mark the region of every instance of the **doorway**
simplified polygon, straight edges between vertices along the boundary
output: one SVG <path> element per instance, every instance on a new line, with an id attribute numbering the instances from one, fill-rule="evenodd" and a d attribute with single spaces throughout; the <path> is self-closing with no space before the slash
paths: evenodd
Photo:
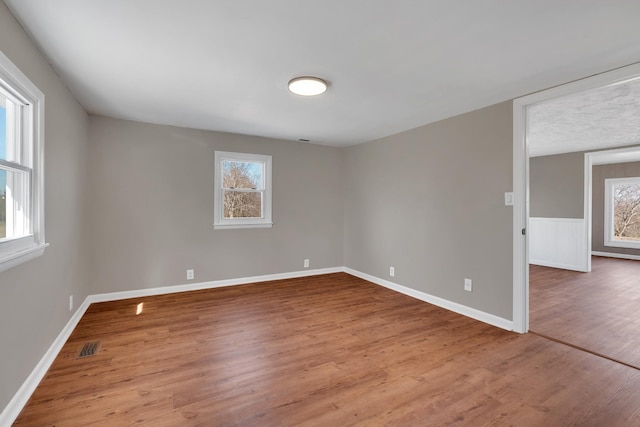
<path id="1" fill-rule="evenodd" d="M 531 224 L 530 243 L 530 332 L 564 343 L 632 367 L 640 368 L 640 319 L 636 303 L 640 298 L 640 263 L 637 249 L 634 254 L 630 249 L 605 245 L 604 233 L 608 222 L 604 219 L 605 208 L 610 201 L 605 196 L 605 184 L 609 181 L 617 182 L 640 176 L 640 146 L 586 153 L 574 152 L 530 158 L 530 220 Z M 633 228 L 628 237 L 638 237 L 636 220 L 625 215 L 615 215 L 616 221 L 611 222 L 621 230 L 621 221 L 626 219 Z M 591 231 L 591 247 L 585 251 L 582 244 L 584 231 L 583 222 Z M 593 260 L 587 271 L 579 262 L 581 250 Z M 533 227 L 542 224 L 554 229 L 545 235 Z M 625 197 L 620 197 L 621 208 L 629 207 L 638 212 L 637 207 L 629 206 Z M 636 206 L 640 200 L 636 191 L 630 194 Z M 584 186 L 584 206 L 581 198 Z M 622 240 L 623 247 L 629 241 Z"/>
<path id="2" fill-rule="evenodd" d="M 518 99 L 514 101 L 514 175 L 513 246 L 514 250 L 513 259 L 513 280 L 514 284 L 513 293 L 513 323 L 515 331 L 524 333 L 529 331 L 529 268 L 530 252 L 528 235 L 530 220 L 529 158 L 531 149 L 528 132 L 529 128 L 529 110 L 544 102 L 569 96 L 594 89 L 607 87 L 627 82 L 640 77 L 640 63 L 629 66 Z M 583 229 L 584 246 L 583 261 L 586 266 L 586 271 L 589 271 L 591 262 L 591 231 L 584 220 Z M 590 150 L 598 147 L 587 147 L 583 144 L 577 144 L 580 148 Z"/>

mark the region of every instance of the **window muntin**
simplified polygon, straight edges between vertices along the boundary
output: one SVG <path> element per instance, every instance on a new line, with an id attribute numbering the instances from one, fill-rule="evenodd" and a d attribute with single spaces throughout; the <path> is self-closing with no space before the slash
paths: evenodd
<path id="1" fill-rule="evenodd" d="M 631 178 L 627 178 L 605 179 L 605 246 L 631 248 L 636 248 L 640 249 L 640 177 L 635 177 Z"/>
<path id="2" fill-rule="evenodd" d="M 271 227 L 271 156 L 215 151 L 215 185 L 214 228 L 242 228 Z"/>
<path id="3" fill-rule="evenodd" d="M 44 214 L 43 138 L 44 108 L 44 95 L 0 52 L 0 272 L 42 254 L 46 245 L 44 241 Z"/>

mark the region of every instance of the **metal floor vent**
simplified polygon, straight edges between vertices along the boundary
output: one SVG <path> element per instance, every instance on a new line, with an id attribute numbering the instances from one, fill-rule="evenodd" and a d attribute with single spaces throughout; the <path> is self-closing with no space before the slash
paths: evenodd
<path id="1" fill-rule="evenodd" d="M 90 357 L 95 355 L 99 347 L 100 343 L 101 342 L 98 341 L 94 342 L 89 342 L 84 344 L 82 348 L 78 354 L 77 359 L 82 358 Z"/>

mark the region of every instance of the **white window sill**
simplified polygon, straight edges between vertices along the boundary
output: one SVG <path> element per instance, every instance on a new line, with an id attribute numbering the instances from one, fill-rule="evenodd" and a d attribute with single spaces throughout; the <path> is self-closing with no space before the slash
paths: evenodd
<path id="1" fill-rule="evenodd" d="M 214 224 L 214 229 L 218 230 L 229 229 L 242 229 L 247 228 L 245 229 L 256 228 L 272 228 L 273 223 L 269 222 L 270 223 L 264 223 L 242 224 Z"/>
<path id="2" fill-rule="evenodd" d="M 43 255 L 45 249 L 50 243 L 46 243 L 41 245 L 35 246 L 16 252 L 5 255 L 0 258 L 0 272 L 5 271 L 11 268 L 36 258 Z"/>
<path id="3" fill-rule="evenodd" d="M 636 241 L 635 241 L 613 240 L 615 241 L 606 241 L 603 246 L 610 247 L 619 248 L 640 249 L 640 242 Z"/>

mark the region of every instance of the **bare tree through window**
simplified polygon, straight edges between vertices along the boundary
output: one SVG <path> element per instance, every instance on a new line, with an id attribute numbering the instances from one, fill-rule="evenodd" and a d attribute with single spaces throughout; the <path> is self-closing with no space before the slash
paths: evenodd
<path id="1" fill-rule="evenodd" d="M 614 195 L 614 238 L 620 240 L 635 240 L 640 241 L 640 184 L 618 184 L 613 187 Z"/>
<path id="2" fill-rule="evenodd" d="M 262 217 L 263 181 L 263 169 L 261 163 L 232 161 L 223 161 L 223 168 L 224 213 L 224 218 L 258 218 Z"/>

